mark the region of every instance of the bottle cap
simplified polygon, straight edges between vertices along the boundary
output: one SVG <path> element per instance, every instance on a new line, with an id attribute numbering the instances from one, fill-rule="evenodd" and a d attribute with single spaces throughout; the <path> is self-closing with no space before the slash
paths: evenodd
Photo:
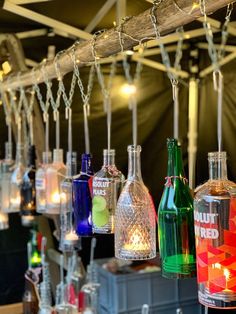
<path id="1" fill-rule="evenodd" d="M 140 145 L 135 146 L 133 145 L 129 145 L 127 149 L 128 152 L 135 152 L 139 153 L 143 150 L 142 149 Z"/>
<path id="2" fill-rule="evenodd" d="M 107 155 L 111 156 L 115 156 L 115 149 L 109 149 L 111 150 L 105 149 L 103 149 L 103 156 L 107 156 Z"/>
<path id="3" fill-rule="evenodd" d="M 214 160 L 212 161 L 216 160 L 214 161 L 225 159 L 227 158 L 227 153 L 223 151 L 224 152 L 209 152 L 208 155 L 208 160 Z"/>
<path id="4" fill-rule="evenodd" d="M 47 164 L 51 163 L 52 159 L 52 152 L 50 151 L 46 152 L 44 152 L 42 153 L 43 163 L 49 163 Z"/>
<path id="5" fill-rule="evenodd" d="M 21 219 L 22 226 L 27 227 L 32 227 L 34 224 L 35 220 L 35 216 L 31 215 L 23 215 L 22 214 Z"/>
<path id="6" fill-rule="evenodd" d="M 92 155 L 90 154 L 85 153 L 83 154 L 82 155 L 82 159 L 91 159 L 92 157 Z"/>
<path id="7" fill-rule="evenodd" d="M 53 162 L 63 162 L 63 150 L 61 149 L 54 149 L 53 152 Z"/>
<path id="8" fill-rule="evenodd" d="M 77 152 L 67 152 L 67 158 L 66 156 L 67 163 L 73 163 L 77 162 Z"/>

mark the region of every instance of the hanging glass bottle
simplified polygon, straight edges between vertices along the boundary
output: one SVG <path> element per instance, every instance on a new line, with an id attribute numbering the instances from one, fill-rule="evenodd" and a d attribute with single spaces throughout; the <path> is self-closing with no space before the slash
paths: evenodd
<path id="1" fill-rule="evenodd" d="M 120 259 L 141 260 L 154 258 L 156 255 L 156 231 L 155 208 L 148 190 L 142 181 L 140 159 L 141 146 L 132 146 L 128 146 L 129 161 L 128 168 L 128 177 L 126 183 L 118 200 L 115 216 L 115 256 Z"/>
<path id="2" fill-rule="evenodd" d="M 40 240 L 39 234 L 38 227 L 36 223 L 34 221 L 33 226 L 33 227 L 30 231 L 31 235 L 30 244 L 30 251 L 29 262 L 29 266 L 32 268 L 36 268 L 41 266 L 41 255 L 39 247 L 40 247 L 39 238 Z"/>
<path id="3" fill-rule="evenodd" d="M 46 211 L 46 192 L 47 188 L 46 175 L 47 168 L 48 168 L 52 161 L 52 156 L 51 152 L 43 152 L 43 162 L 36 172 L 36 209 L 38 213 L 45 213 Z"/>
<path id="4" fill-rule="evenodd" d="M 11 176 L 10 197 L 10 208 L 9 212 L 19 212 L 20 210 L 21 199 L 20 192 L 20 187 L 22 183 L 25 170 L 24 159 L 23 160 L 24 145 L 18 142 L 17 147 L 16 160 L 15 164 L 15 168 Z"/>
<path id="5" fill-rule="evenodd" d="M 47 187 L 46 192 L 47 208 L 46 213 L 49 214 L 60 214 L 60 205 L 61 201 L 60 192 L 60 186 L 61 182 L 64 178 L 66 173 L 66 168 L 64 163 L 63 162 L 63 150 L 61 149 L 54 149 L 53 154 L 53 163 L 47 168 L 46 173 L 46 177 Z"/>
<path id="6" fill-rule="evenodd" d="M 66 177 L 61 183 L 61 201 L 60 224 L 60 250 L 64 252 L 67 251 L 73 251 L 74 247 L 78 244 L 79 239 L 75 232 L 73 224 L 73 215 L 72 192 L 72 183 L 73 179 L 72 178 L 77 172 L 77 153 L 73 152 L 71 153 L 67 152 L 67 159 L 66 168 L 67 170 Z"/>
<path id="7" fill-rule="evenodd" d="M 236 309 L 236 274 L 235 270 L 236 256 L 236 184 L 228 180 L 227 177 L 226 152 L 213 152 L 208 154 L 209 168 L 209 180 L 204 184 L 196 189 L 196 194 L 194 200 L 194 212 L 197 262 L 198 286 L 199 302 L 208 307 L 224 309 Z"/>
<path id="8" fill-rule="evenodd" d="M 22 217 L 22 223 L 25 227 L 31 225 L 34 220 L 34 216 L 36 215 L 36 194 L 35 185 L 36 163 L 36 154 L 35 147 L 36 146 L 32 145 L 29 147 L 28 156 L 28 167 L 25 172 L 24 174 L 20 192 L 21 192 L 21 206 L 20 206 Z"/>
<path id="9" fill-rule="evenodd" d="M 160 255 L 162 266 L 162 275 L 167 278 L 182 278 L 196 276 L 195 242 L 194 237 L 193 206 L 193 201 L 187 181 L 184 174 L 183 164 L 182 159 L 181 148 L 176 139 L 167 139 L 168 157 L 168 162 L 167 179 L 158 211 L 158 225 L 159 245 Z"/>
<path id="10" fill-rule="evenodd" d="M 91 236 L 92 234 L 92 183 L 93 171 L 91 162 L 92 158 L 90 154 L 83 154 L 82 157 L 81 171 L 79 176 L 73 180 L 73 194 L 74 214 L 76 233 L 80 236 Z"/>
<path id="11" fill-rule="evenodd" d="M 10 212 L 9 211 L 10 203 L 10 195 L 11 177 L 13 169 L 14 162 L 12 159 L 12 143 L 6 142 L 5 145 L 5 158 L 2 163 L 2 168 L 1 187 L 1 201 L 2 211 L 6 213 Z"/>
<path id="12" fill-rule="evenodd" d="M 114 217 L 117 200 L 121 191 L 122 185 L 125 179 L 122 173 L 116 168 L 115 161 L 115 150 L 109 150 L 105 149 L 103 152 L 103 165 L 100 171 L 95 174 L 93 180 L 93 205 L 92 210 L 93 232 L 96 233 L 114 233 Z"/>

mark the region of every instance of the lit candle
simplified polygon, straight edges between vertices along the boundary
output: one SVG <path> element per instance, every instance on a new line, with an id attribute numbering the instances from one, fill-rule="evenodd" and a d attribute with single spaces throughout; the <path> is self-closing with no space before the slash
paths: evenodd
<path id="1" fill-rule="evenodd" d="M 151 248 L 149 243 L 146 240 L 145 242 L 143 235 L 142 237 L 142 232 L 141 228 L 137 226 L 134 230 L 129 233 L 129 237 L 127 242 L 124 245 L 123 249 L 127 251 L 141 253 L 150 252 Z"/>

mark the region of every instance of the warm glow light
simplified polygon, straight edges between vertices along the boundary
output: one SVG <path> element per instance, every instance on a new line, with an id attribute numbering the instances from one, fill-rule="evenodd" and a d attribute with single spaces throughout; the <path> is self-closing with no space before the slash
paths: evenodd
<path id="1" fill-rule="evenodd" d="M 0 213 L 0 223 L 8 223 L 8 215 L 3 213 Z"/>
<path id="2" fill-rule="evenodd" d="M 126 84 L 128 83 L 124 84 L 121 86 L 121 90 L 122 94 L 126 95 L 127 96 L 134 95 L 136 93 L 137 89 L 135 85 L 133 84 Z"/>
<path id="3" fill-rule="evenodd" d="M 65 240 L 68 241 L 72 241 L 70 240 L 74 241 L 77 241 L 78 240 L 78 236 L 75 234 L 76 233 L 72 231 L 66 234 L 65 235 Z"/>
<path id="4" fill-rule="evenodd" d="M 229 270 L 225 268 L 224 271 L 224 275 L 226 279 L 226 281 L 229 281 L 230 277 L 230 271 Z"/>
<path id="5" fill-rule="evenodd" d="M 128 50 L 124 53 L 126 53 L 126 55 L 131 56 L 134 54 L 134 51 L 130 50 Z"/>
<path id="6" fill-rule="evenodd" d="M 16 205 L 20 205 L 21 200 L 20 195 L 19 197 L 13 198 L 11 198 L 10 203 L 15 206 Z"/>
<path id="7" fill-rule="evenodd" d="M 6 61 L 2 64 L 2 68 L 5 75 L 7 75 L 11 70 L 11 66 L 9 62 L 7 61 Z"/>
<path id="8" fill-rule="evenodd" d="M 149 245 L 145 242 L 144 244 L 142 240 L 143 239 L 141 227 L 136 227 L 134 230 L 129 233 L 129 238 L 127 243 L 125 243 L 124 248 L 125 250 L 132 251 L 137 251 L 141 252 L 142 251 L 146 251 L 150 250 L 150 245 Z"/>
<path id="9" fill-rule="evenodd" d="M 53 203 L 59 204 L 60 202 L 60 194 L 58 192 L 54 192 L 56 193 L 53 193 L 51 199 Z"/>
<path id="10" fill-rule="evenodd" d="M 61 203 L 66 204 L 67 200 L 66 193 L 62 192 L 60 196 L 60 199 Z"/>

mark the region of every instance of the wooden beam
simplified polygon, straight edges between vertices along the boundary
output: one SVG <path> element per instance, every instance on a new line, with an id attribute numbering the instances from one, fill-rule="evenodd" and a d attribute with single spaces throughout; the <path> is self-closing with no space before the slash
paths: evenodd
<path id="1" fill-rule="evenodd" d="M 116 19 L 117 25 L 120 25 L 122 21 L 123 18 L 126 17 L 126 10 L 127 4 L 127 0 L 117 0 L 116 7 Z"/>
<path id="2" fill-rule="evenodd" d="M 156 69 L 165 72 L 167 72 L 167 69 L 165 65 L 159 62 L 158 62 L 148 59 L 135 56 L 134 55 L 132 59 L 137 62 L 140 62 L 145 65 Z M 177 71 L 174 67 L 173 69 L 172 67 L 168 70 L 172 73 L 182 78 L 189 78 L 189 73 L 185 71 L 179 70 L 181 71 Z"/>
<path id="3" fill-rule="evenodd" d="M 103 6 L 101 8 L 90 22 L 85 29 L 85 32 L 91 33 L 96 27 L 103 18 L 108 12 L 114 4 L 115 4 L 116 0 L 107 0 Z"/>
<path id="4" fill-rule="evenodd" d="M 224 50 L 227 52 L 236 52 L 236 46 L 230 45 L 226 45 L 225 47 L 224 45 Z M 207 43 L 198 43 L 197 42 L 196 47 L 200 49 L 208 50 L 209 46 Z M 215 48 L 218 49 L 222 48 L 221 47 L 221 45 L 219 44 L 215 44 Z"/>
<path id="5" fill-rule="evenodd" d="M 56 20 L 48 17 L 42 14 L 37 13 L 29 9 L 27 9 L 16 4 L 9 0 L 5 0 L 3 7 L 6 10 L 24 17 L 37 22 L 62 31 L 82 39 L 91 39 L 92 35 L 82 30 L 81 30 L 69 25 Z"/>
<path id="6" fill-rule="evenodd" d="M 150 40 L 146 45 L 147 48 L 150 48 L 158 46 L 160 42 L 164 44 L 168 44 L 176 42 L 179 40 L 179 34 L 175 33 L 169 35 L 162 37 L 161 37 L 159 41 L 155 40 Z M 191 31 L 184 32 L 183 35 L 183 39 L 186 40 L 187 40 L 203 36 L 205 36 L 205 31 L 203 28 L 199 28 Z M 217 29 L 212 29 L 213 33 L 219 32 L 219 30 Z M 139 46 L 137 46 L 133 49 L 138 50 L 139 48 Z"/>
<path id="7" fill-rule="evenodd" d="M 236 52 L 233 52 L 221 60 L 219 61 L 219 65 L 222 66 L 230 62 L 236 58 Z M 201 78 L 206 77 L 206 76 L 214 71 L 214 67 L 215 66 L 211 65 L 210 66 L 206 68 L 200 72 L 200 76 Z"/>
<path id="8" fill-rule="evenodd" d="M 41 29 L 39 29 L 27 31 L 20 32 L 16 33 L 17 37 L 20 39 L 30 38 L 35 37 L 44 36 L 48 34 L 48 30 L 45 28 Z"/>
<path id="9" fill-rule="evenodd" d="M 34 3 L 44 2 L 53 1 L 51 0 L 11 0 L 14 4 L 21 5 L 29 4 Z"/>
<path id="10" fill-rule="evenodd" d="M 187 15 L 176 8 L 172 0 L 166 0 L 161 2 L 156 13 L 156 17 L 158 22 L 159 30 L 162 36 L 172 32 L 177 28 L 183 25 L 187 24 L 200 17 L 201 13 L 199 8 L 193 9 L 191 16 Z M 124 50 L 130 49 L 136 45 L 139 40 L 147 41 L 155 35 L 154 28 L 151 22 L 149 9 L 144 12 L 125 21 L 122 28 L 124 33 L 128 34 L 128 36 L 122 35 Z M 110 56 L 116 54 L 121 51 L 119 35 L 117 28 L 113 28 L 96 37 L 96 54 L 101 58 Z M 93 39 L 85 42 L 81 42 L 75 49 L 75 55 L 78 61 L 80 67 L 94 61 L 94 58 L 92 50 L 93 44 Z M 73 63 L 71 59 L 71 48 L 64 52 L 58 59 L 62 75 L 63 75 L 73 70 Z M 232 0 L 206 0 L 206 13 L 212 13 L 232 2 Z M 21 75 L 21 82 L 23 86 L 32 85 L 32 72 L 26 72 Z M 18 81 L 16 77 L 12 77 L 10 80 L 2 83 L 2 88 L 5 89 L 18 87 Z M 48 74 L 48 78 L 51 79 L 56 77 L 55 67 L 53 62 L 47 62 L 46 69 Z M 192 0 L 179 0 L 178 3 L 184 11 L 188 12 L 192 6 Z M 40 68 L 36 68 L 35 73 L 39 83 L 44 82 L 44 78 Z"/>

